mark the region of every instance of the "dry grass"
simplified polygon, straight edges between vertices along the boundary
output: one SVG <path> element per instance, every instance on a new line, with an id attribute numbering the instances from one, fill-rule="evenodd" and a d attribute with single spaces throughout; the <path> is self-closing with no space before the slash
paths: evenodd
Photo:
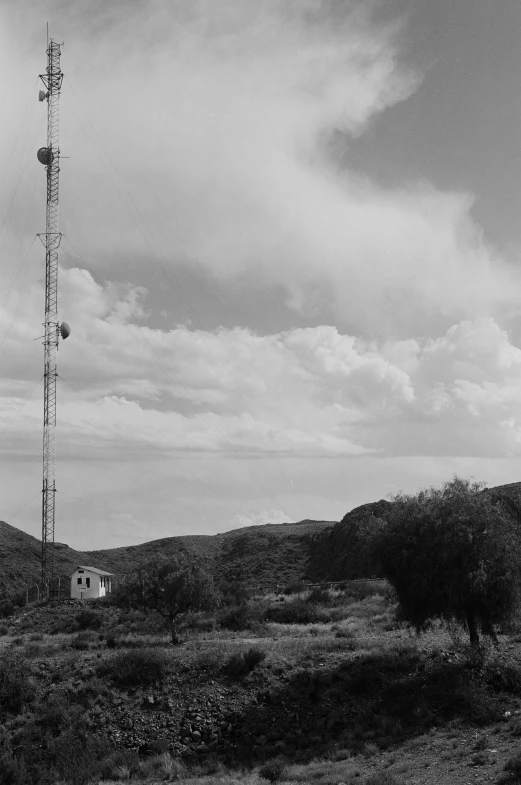
<path id="1" fill-rule="evenodd" d="M 438 662 L 447 651 L 456 652 L 463 658 L 468 650 L 464 635 L 458 627 L 446 628 L 439 624 L 420 637 L 394 622 L 394 608 L 382 594 L 359 599 L 347 598 L 340 592 L 332 592 L 326 609 L 337 612 L 339 620 L 320 624 L 287 624 L 267 623 L 257 629 L 238 632 L 197 627 L 186 630 L 184 645 L 172 648 L 166 634 L 128 630 L 128 625 L 138 625 L 137 617 L 125 620 L 116 635 L 117 649 L 108 651 L 105 631 L 61 632 L 53 635 L 42 633 L 0 637 L 0 647 L 23 655 L 35 674 L 41 662 L 46 662 L 42 677 L 60 680 L 75 678 L 91 669 L 99 672 L 97 665 L 118 655 L 132 656 L 148 651 L 165 657 L 165 669 L 170 673 L 197 671 L 202 681 L 221 677 L 229 660 L 255 646 L 267 656 L 256 665 L 255 674 L 268 682 L 281 676 L 289 684 L 295 673 L 327 675 L 345 666 L 346 673 L 354 662 L 360 664 L 371 658 L 383 674 L 386 662 L 394 668 L 427 652 L 429 663 Z M 405 735 L 399 719 L 382 712 L 368 721 L 357 718 L 337 741 L 337 748 L 320 748 L 320 753 L 328 756 L 305 763 L 286 763 L 283 783 L 317 783 L 321 785 L 365 783 L 364 775 L 382 762 L 397 776 L 411 771 L 411 760 L 425 751 L 426 737 L 400 743 Z M 122 760 L 106 771 L 100 785 L 125 781 L 135 785 L 153 785 L 160 782 L 189 782 L 193 785 L 265 785 L 258 768 L 246 773 L 228 770 L 219 765 L 211 772 L 192 767 L 189 771 L 167 753 L 131 765 Z M 480 756 L 489 736 L 483 732 L 470 749 L 458 743 L 458 733 L 455 729 L 453 740 L 447 739 L 435 753 L 440 761 L 463 765 L 470 756 Z M 393 745 L 401 744 L 399 754 L 384 756 L 385 738 Z M 514 743 L 518 725 L 517 719 L 508 724 Z M 271 601 L 281 604 L 293 599 L 273 594 Z M 95 677 L 88 676 L 99 696 L 104 688 L 103 682 L 94 686 Z M 492 661 L 495 653 L 486 645 L 487 655 Z M 322 680 L 332 692 L 338 687 Z M 411 756 L 408 761 L 401 760 L 405 754 Z M 363 691 L 360 698 L 370 701 Z"/>

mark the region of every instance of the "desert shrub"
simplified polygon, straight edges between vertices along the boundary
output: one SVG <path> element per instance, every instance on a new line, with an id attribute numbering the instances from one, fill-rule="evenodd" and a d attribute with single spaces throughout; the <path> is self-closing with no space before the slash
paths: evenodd
<path id="1" fill-rule="evenodd" d="M 250 672 L 259 664 L 265 660 L 266 656 L 266 652 L 258 647 L 250 647 L 243 655 L 244 660 L 247 667 Z"/>
<path id="2" fill-rule="evenodd" d="M 102 618 L 99 613 L 91 609 L 83 609 L 76 615 L 75 620 L 80 630 L 88 630 L 86 629 L 96 630 L 100 628 L 102 624 Z"/>
<path id="3" fill-rule="evenodd" d="M 10 752 L 5 752 L 0 755 L 0 785 L 24 785 L 27 781 L 27 774 L 24 761 L 20 761 Z"/>
<path id="4" fill-rule="evenodd" d="M 327 606 L 331 604 L 332 600 L 332 596 L 329 589 L 324 588 L 320 587 L 314 587 L 306 598 L 306 602 L 311 604 Z"/>
<path id="5" fill-rule="evenodd" d="M 6 752 L 16 751 L 16 763 L 24 773 L 24 777 L 14 781 L 18 785 L 54 785 L 58 782 L 65 782 L 69 785 L 84 785 L 94 779 L 98 781 L 100 774 L 100 761 L 114 749 L 105 738 L 86 732 L 84 721 L 84 712 L 78 706 L 70 706 L 66 692 L 51 697 L 44 705 L 40 706 L 40 711 L 17 731 L 12 739 L 12 747 Z"/>
<path id="6" fill-rule="evenodd" d="M 256 666 L 262 662 L 266 657 L 266 653 L 257 647 L 250 647 L 247 651 L 231 655 L 224 666 L 224 670 L 227 675 L 233 678 L 241 678 L 254 670 Z"/>
<path id="7" fill-rule="evenodd" d="M 505 772 L 506 771 L 510 773 L 498 780 L 498 785 L 503 785 L 506 783 L 511 783 L 515 785 L 521 781 L 521 754 L 518 754 L 508 760 L 504 767 Z"/>
<path id="8" fill-rule="evenodd" d="M 235 606 L 247 603 L 250 598 L 250 591 L 242 581 L 224 581 L 219 584 L 219 588 L 222 597 L 222 601 L 225 606 Z"/>
<path id="9" fill-rule="evenodd" d="M 223 652 L 219 649 L 211 648 L 213 649 L 205 649 L 197 653 L 193 662 L 193 667 L 198 670 L 205 671 L 209 673 L 217 673 L 223 666 Z"/>
<path id="10" fill-rule="evenodd" d="M 138 754 L 136 750 L 126 749 L 118 749 L 104 757 L 100 764 L 100 775 L 105 779 L 113 778 L 119 768 L 125 767 L 131 775 L 139 773 L 140 763 Z"/>
<path id="11" fill-rule="evenodd" d="M 289 583 L 285 586 L 283 590 L 285 595 L 290 596 L 288 595 L 298 594 L 303 591 L 304 585 L 303 581 L 296 580 Z"/>
<path id="12" fill-rule="evenodd" d="M 376 773 L 369 776 L 365 781 L 365 785 L 402 785 L 405 781 L 402 779 L 397 779 L 396 776 L 386 771 Z"/>
<path id="13" fill-rule="evenodd" d="M 223 609 L 217 616 L 217 620 L 220 627 L 233 631 L 239 631 L 251 629 L 257 624 L 262 623 L 265 613 L 258 605 L 253 605 L 248 603 L 244 603 L 236 606 L 232 606 L 227 609 Z"/>
<path id="14" fill-rule="evenodd" d="M 89 649 L 91 644 L 98 641 L 97 636 L 90 630 L 85 630 L 78 633 L 71 642 L 71 648 L 78 650 L 84 651 Z"/>
<path id="15" fill-rule="evenodd" d="M 25 704 L 31 700 L 34 695 L 34 686 L 30 678 L 26 661 L 22 654 L 11 651 L 4 651 L 0 657 L 0 709 L 17 714 L 23 708 Z"/>
<path id="16" fill-rule="evenodd" d="M 259 769 L 259 776 L 262 778 L 267 780 L 271 783 L 276 783 L 285 779 L 287 768 L 283 761 L 279 759 L 274 759 L 263 764 Z"/>
<path id="17" fill-rule="evenodd" d="M 187 778 L 187 770 L 182 761 L 174 758 L 165 750 L 161 753 L 155 755 L 146 761 L 141 763 L 139 773 L 141 777 L 153 777 L 155 782 L 158 774 L 162 780 L 173 781 Z M 203 767 L 199 764 L 198 769 Z"/>
<path id="18" fill-rule="evenodd" d="M 6 618 L 14 614 L 15 610 L 15 606 L 12 600 L 7 598 L 3 598 L 5 599 L 0 600 L 0 618 Z"/>
<path id="19" fill-rule="evenodd" d="M 328 622 L 331 618 L 329 612 L 310 603 L 299 599 L 295 599 L 282 605 L 276 606 L 272 606 L 267 609 L 265 617 L 267 621 L 285 624 L 312 624 Z"/>
<path id="20" fill-rule="evenodd" d="M 24 649 L 24 656 L 28 659 L 35 658 L 41 656 L 43 650 L 42 646 L 37 643 L 31 643 L 26 645 Z"/>
<path id="21" fill-rule="evenodd" d="M 58 779 L 63 780 L 72 785 L 85 785 L 93 779 L 99 772 L 100 760 L 106 755 L 110 748 L 109 743 L 104 739 L 89 733 L 84 733 L 75 729 L 67 729 L 49 743 L 45 752 L 50 764 L 49 769 L 54 776 L 52 780 L 53 784 Z"/>
<path id="22" fill-rule="evenodd" d="M 498 692 L 509 692 L 517 695 L 521 695 L 521 668 L 504 663 L 492 662 L 488 662 L 482 668 L 481 672 L 484 682 Z"/>
<path id="23" fill-rule="evenodd" d="M 228 658 L 224 668 L 225 673 L 232 678 L 241 678 L 249 672 L 243 656 L 241 653 L 235 653 Z"/>
<path id="24" fill-rule="evenodd" d="M 394 597 L 394 590 L 390 584 L 384 580 L 379 581 L 367 580 L 358 580 L 351 582 L 346 582 L 341 588 L 344 601 L 353 601 L 357 602 L 377 594 L 383 595 L 387 601 Z"/>
<path id="25" fill-rule="evenodd" d="M 35 722 L 44 728 L 51 736 L 55 736 L 59 735 L 60 731 L 74 723 L 75 718 L 70 706 L 67 695 L 64 691 L 52 693 L 47 700 L 41 704 Z"/>
<path id="26" fill-rule="evenodd" d="M 0 624 L 0 636 L 4 636 L 8 634 L 9 630 L 8 626 L 4 624 Z"/>
<path id="27" fill-rule="evenodd" d="M 134 649 L 120 652 L 107 661 L 100 663 L 98 672 L 111 678 L 113 682 L 123 687 L 140 686 L 147 686 L 161 681 L 165 678 L 167 670 L 167 663 L 164 654 L 156 650 L 148 648 Z"/>
<path id="28" fill-rule="evenodd" d="M 182 626 L 182 630 L 190 630 L 203 633 L 208 632 L 214 632 L 216 625 L 216 621 L 214 617 L 203 613 L 189 613 L 183 621 Z"/>

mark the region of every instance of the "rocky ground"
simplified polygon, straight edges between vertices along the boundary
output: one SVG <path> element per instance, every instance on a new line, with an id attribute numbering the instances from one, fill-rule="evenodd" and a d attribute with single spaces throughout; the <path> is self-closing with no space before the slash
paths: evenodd
<path id="1" fill-rule="evenodd" d="M 487 673 L 470 668 L 465 646 L 440 629 L 417 639 L 401 628 L 382 630 L 382 626 L 391 627 L 382 597 L 371 604 L 371 617 L 364 618 L 362 602 L 345 621 L 357 633 L 348 635 L 342 625 L 267 625 L 255 632 L 231 634 L 217 630 L 187 631 L 183 645 L 172 647 L 154 619 L 122 614 L 117 608 L 104 607 L 100 629 L 75 630 L 82 603 L 68 600 L 55 607 L 37 606 L 3 622 L 0 628 L 0 650 L 22 654 L 35 692 L 22 713 L 3 713 L 3 727 L 14 739 L 26 723 L 55 706 L 74 705 L 86 730 L 119 748 L 138 751 L 141 759 L 164 751 L 192 766 L 205 760 L 218 760 L 230 767 L 254 765 L 276 757 L 287 761 L 289 781 L 311 781 L 325 785 L 354 782 L 379 771 L 392 772 L 397 783 L 455 783 L 517 781 L 504 767 L 521 752 L 521 645 L 515 636 L 500 635 L 500 651 L 490 651 Z M 163 679 L 147 685 L 122 686 L 106 669 L 121 652 L 160 652 L 168 665 Z M 234 656 L 253 648 L 266 655 L 248 672 L 229 669 Z M 462 689 L 461 674 L 469 666 L 470 688 Z"/>

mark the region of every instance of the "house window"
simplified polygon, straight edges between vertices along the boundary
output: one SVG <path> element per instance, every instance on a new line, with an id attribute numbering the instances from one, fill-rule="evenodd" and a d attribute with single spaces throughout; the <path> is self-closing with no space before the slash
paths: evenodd
<path id="1" fill-rule="evenodd" d="M 80 585 L 82 584 L 82 579 L 83 578 L 79 577 L 77 579 L 77 584 Z"/>
<path id="2" fill-rule="evenodd" d="M 91 581 L 90 577 L 87 577 L 86 580 L 86 584 L 87 588 L 90 588 L 90 579 Z"/>
<path id="3" fill-rule="evenodd" d="M 79 569 L 78 572 L 79 573 L 83 574 L 84 572 L 84 570 L 83 569 Z"/>

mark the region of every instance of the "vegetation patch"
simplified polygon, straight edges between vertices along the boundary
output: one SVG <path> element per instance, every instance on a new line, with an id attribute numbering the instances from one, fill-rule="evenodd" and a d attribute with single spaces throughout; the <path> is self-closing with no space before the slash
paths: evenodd
<path id="1" fill-rule="evenodd" d="M 279 605 L 271 606 L 266 610 L 265 617 L 265 621 L 285 624 L 317 624 L 331 622 L 331 616 L 330 612 L 311 603 L 298 598 Z"/>
<path id="2" fill-rule="evenodd" d="M 117 685 L 121 687 L 149 686 L 163 681 L 167 673 L 167 659 L 164 653 L 152 648 L 143 648 L 134 650 L 122 651 L 99 665 L 98 672 L 101 676 L 107 676 Z"/>
<path id="3" fill-rule="evenodd" d="M 35 692 L 34 685 L 30 676 L 28 664 L 22 653 L 7 650 L 0 655 L 0 710 L 12 713 L 18 713 L 33 699 Z"/>

